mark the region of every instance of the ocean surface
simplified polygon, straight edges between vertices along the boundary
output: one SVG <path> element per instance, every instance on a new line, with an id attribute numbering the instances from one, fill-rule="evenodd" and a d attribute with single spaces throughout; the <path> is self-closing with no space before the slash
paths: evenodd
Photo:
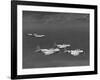
<path id="1" fill-rule="evenodd" d="M 27 11 L 23 11 L 23 59 L 23 68 L 38 68 L 55 67 L 61 67 L 81 66 L 85 66 L 89 65 L 89 14 L 70 13 L 66 13 L 48 12 L 43 12 Z M 73 56 L 69 54 L 66 54 L 62 52 L 52 54 L 47 56 L 41 53 L 39 53 L 35 52 L 35 51 L 38 45 L 41 48 L 53 48 L 55 43 L 62 44 L 64 43 L 69 44 L 72 46 L 68 48 L 71 50 L 72 48 L 72 50 L 76 49 L 80 49 L 84 50 L 85 54 L 81 54 L 77 56 Z M 39 38 L 27 36 L 28 33 L 32 33 L 43 34 L 46 36 L 44 37 Z"/>

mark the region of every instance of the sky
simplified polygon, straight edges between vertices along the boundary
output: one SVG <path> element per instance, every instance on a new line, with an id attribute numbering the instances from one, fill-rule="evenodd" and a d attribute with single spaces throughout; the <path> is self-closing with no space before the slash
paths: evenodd
<path id="1" fill-rule="evenodd" d="M 40 62 L 36 59 L 32 57 L 40 58 L 41 57 L 40 61 L 41 60 L 49 60 L 47 58 L 45 59 L 40 56 L 36 55 L 36 53 L 34 53 L 34 51 L 38 45 L 39 46 L 42 48 L 52 48 L 54 45 L 54 43 L 58 43 L 60 44 L 64 43 L 68 44 L 67 43 L 71 45 L 71 48 L 69 49 L 82 49 L 87 53 L 85 57 L 84 55 L 84 59 L 87 58 L 87 62 L 89 62 L 89 31 L 89 14 L 72 13 L 62 13 L 54 12 L 50 12 L 28 11 L 23 11 L 23 64 L 27 66 L 30 62 L 30 66 L 32 66 L 32 63 L 36 61 Z M 42 38 L 29 37 L 25 35 L 29 33 L 45 34 L 44 35 L 46 36 Z M 57 55 L 56 57 L 52 59 L 51 63 L 52 65 L 52 61 L 56 61 L 57 63 Z M 60 61 L 62 61 L 62 57 L 63 58 L 62 56 Z M 76 63 L 78 60 L 79 59 L 76 59 Z M 72 56 L 70 59 L 71 60 Z M 49 61 L 50 62 L 51 58 Z M 81 63 L 80 61 L 79 63 Z M 80 60 L 80 57 L 79 58 Z M 66 59 L 65 60 L 66 62 Z M 33 66 L 34 68 L 34 65 Z"/>

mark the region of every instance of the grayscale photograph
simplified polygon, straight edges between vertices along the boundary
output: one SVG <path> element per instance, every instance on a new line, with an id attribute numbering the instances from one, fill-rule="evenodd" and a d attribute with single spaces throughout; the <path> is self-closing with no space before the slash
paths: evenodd
<path id="1" fill-rule="evenodd" d="M 22 15 L 22 53 L 22 65 L 23 69 L 40 68 L 44 68 L 61 67 L 65 67 L 84 66 L 89 66 L 90 64 L 89 54 L 90 56 L 89 47 L 90 49 L 89 42 L 89 23 L 90 15 L 86 13 L 80 13 L 56 12 L 37 11 L 31 11 L 23 10 Z"/>

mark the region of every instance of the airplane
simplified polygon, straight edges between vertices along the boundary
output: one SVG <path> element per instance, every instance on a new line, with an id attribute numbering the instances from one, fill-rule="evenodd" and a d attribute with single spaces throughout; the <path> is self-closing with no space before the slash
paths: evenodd
<path id="1" fill-rule="evenodd" d="M 40 35 L 36 33 L 32 34 L 36 37 L 44 37 L 46 35 Z"/>
<path id="2" fill-rule="evenodd" d="M 34 34 L 28 33 L 27 36 L 32 36 Z"/>
<path id="3" fill-rule="evenodd" d="M 55 53 L 55 52 L 59 52 L 61 50 L 57 48 L 44 49 L 40 49 L 40 47 L 38 47 L 38 49 L 34 51 L 37 52 L 41 52 L 45 54 L 45 55 L 49 55 Z"/>
<path id="4" fill-rule="evenodd" d="M 36 33 L 32 34 L 33 33 L 28 33 L 27 36 L 35 37 L 40 38 L 46 36 L 44 35 L 40 35 Z"/>
<path id="5" fill-rule="evenodd" d="M 46 50 L 42 50 L 42 52 L 46 55 L 47 55 L 53 54 L 57 51 L 59 50 L 52 49 L 48 49 Z"/>
<path id="6" fill-rule="evenodd" d="M 64 48 L 72 46 L 69 44 L 56 44 L 55 42 L 55 45 L 59 48 Z"/>
<path id="7" fill-rule="evenodd" d="M 79 54 L 85 52 L 83 50 L 77 49 L 75 50 L 66 50 L 66 52 L 67 52 L 74 56 L 78 56 Z"/>

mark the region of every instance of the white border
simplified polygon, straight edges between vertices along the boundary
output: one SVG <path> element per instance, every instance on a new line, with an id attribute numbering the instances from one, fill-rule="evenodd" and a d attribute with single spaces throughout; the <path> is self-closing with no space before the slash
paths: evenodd
<path id="1" fill-rule="evenodd" d="M 37 6 L 32 6 L 18 5 L 17 8 L 17 24 L 18 22 L 17 31 L 17 43 L 18 43 L 17 47 L 18 51 L 17 56 L 17 75 L 25 75 L 34 74 L 38 74 L 53 73 L 68 72 L 73 72 L 88 71 L 94 71 L 94 10 L 90 9 L 86 9 L 70 8 L 63 8 L 53 7 Z M 73 13 L 86 13 L 90 14 L 90 66 L 86 66 L 74 67 L 67 67 L 51 68 L 43 68 L 39 69 L 41 68 L 31 69 L 22 69 L 22 12 L 23 10 L 32 11 L 38 11 L 53 12 L 61 12 L 68 13 L 66 12 Z"/>

